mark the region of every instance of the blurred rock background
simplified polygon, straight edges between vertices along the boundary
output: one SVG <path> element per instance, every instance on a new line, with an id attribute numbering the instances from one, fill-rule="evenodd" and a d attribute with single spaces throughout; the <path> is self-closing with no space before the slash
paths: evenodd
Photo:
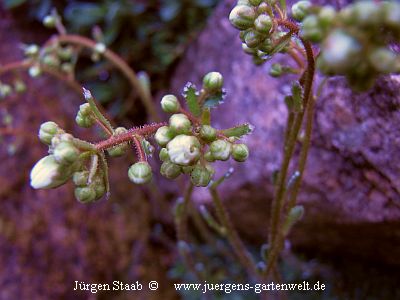
<path id="1" fill-rule="evenodd" d="M 71 122 L 83 98 L 53 78 L 29 79 L 26 75 L 28 90 L 24 95 L 3 100 L 0 104 L 3 138 L 1 146 L 0 191 L 0 299 L 132 299 L 132 294 L 77 294 L 72 289 L 75 280 L 90 282 L 109 282 L 116 279 L 127 282 L 158 280 L 161 286 L 158 293 L 143 292 L 137 299 L 173 299 L 181 297 L 172 289 L 172 282 L 188 280 L 180 265 L 176 249 L 171 210 L 180 186 L 159 178 L 151 189 L 131 186 L 125 173 L 134 156 L 111 160 L 112 198 L 87 207 L 74 201 L 71 186 L 49 191 L 33 191 L 28 184 L 29 169 L 45 150 L 36 137 L 36 130 L 43 121 L 52 120 L 80 136 L 92 139 L 98 133 L 80 129 Z M 100 1 L 96 2 L 64 1 L 4 1 L 0 13 L 0 64 L 22 59 L 21 43 L 42 43 L 52 34 L 38 22 L 53 5 L 59 8 L 73 32 L 90 35 L 93 25 L 100 25 L 110 47 L 121 55 L 137 70 L 146 71 L 152 80 L 152 89 L 156 103 L 165 91 L 180 93 L 187 80 L 199 84 L 203 75 L 210 71 L 220 71 L 224 76 L 228 93 L 225 103 L 215 112 L 215 126 L 221 128 L 248 121 L 257 128 L 246 140 L 252 152 L 247 164 L 232 164 L 236 171 L 221 191 L 237 228 L 255 252 L 266 239 L 269 204 L 272 197 L 271 176 L 279 165 L 286 111 L 282 98 L 290 89 L 288 77 L 278 80 L 268 77 L 269 65 L 255 67 L 248 56 L 242 53 L 237 31 L 230 26 L 227 17 L 235 1 L 224 0 L 213 10 L 217 1 L 193 1 Z M 395 299 L 400 296 L 398 268 L 400 264 L 400 144 L 399 133 L 400 77 L 392 76 L 380 79 L 371 91 L 361 94 L 352 93 L 341 78 L 331 78 L 317 104 L 313 142 L 299 202 L 306 207 L 306 216 L 291 234 L 282 267 L 286 279 L 320 279 L 328 283 L 330 290 L 323 295 L 299 295 L 299 299 Z M 92 89 L 116 121 L 125 125 L 142 124 L 146 116 L 135 95 L 120 76 L 100 63 L 93 67 L 89 59 L 79 62 L 82 69 L 79 80 Z M 195 195 L 196 203 L 209 203 L 208 194 L 199 188 Z M 196 248 L 210 258 L 215 254 L 205 245 Z M 215 265 L 221 269 L 228 269 L 226 261 L 222 258 Z M 225 163 L 217 171 L 221 175 L 227 168 Z M 195 241 L 201 241 L 192 227 Z M 343 0 L 334 5 L 344 5 Z"/>

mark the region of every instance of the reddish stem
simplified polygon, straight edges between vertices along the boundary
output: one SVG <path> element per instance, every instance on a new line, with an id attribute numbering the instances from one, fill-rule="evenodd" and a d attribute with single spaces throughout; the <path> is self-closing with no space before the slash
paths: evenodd
<path id="1" fill-rule="evenodd" d="M 105 140 L 99 142 L 95 144 L 96 150 L 102 151 L 108 149 L 125 142 L 133 141 L 137 135 L 145 137 L 154 133 L 159 128 L 168 124 L 163 122 L 161 123 L 157 123 L 141 126 L 143 127 L 136 127 L 132 128 L 127 132 L 112 136 Z"/>

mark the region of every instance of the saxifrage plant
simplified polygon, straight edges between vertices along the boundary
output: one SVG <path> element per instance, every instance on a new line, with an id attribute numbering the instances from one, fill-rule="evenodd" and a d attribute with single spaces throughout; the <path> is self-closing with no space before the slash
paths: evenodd
<path id="1" fill-rule="evenodd" d="M 31 185 L 35 188 L 54 188 L 63 184 L 70 179 L 74 181 L 76 198 L 82 202 L 93 202 L 110 193 L 107 156 L 122 156 L 133 144 L 139 161 L 128 168 L 129 179 L 136 184 L 143 184 L 152 180 L 152 170 L 146 159 L 158 148 L 161 162 L 160 174 L 172 180 L 184 173 L 191 177 L 184 197 L 177 202 L 175 213 L 178 247 L 188 267 L 201 280 L 205 275 L 197 269 L 190 255 L 187 227 L 188 206 L 194 186 L 208 187 L 215 206 L 218 222 L 202 207 L 201 214 L 210 226 L 221 235 L 227 237 L 239 261 L 253 278 L 263 281 L 276 274 L 276 264 L 286 238 L 292 227 L 304 215 L 304 208 L 296 203 L 310 147 L 315 103 L 326 81 L 321 79 L 318 87 L 314 89 L 316 68 L 320 69 L 322 74 L 329 76 L 341 75 L 346 77 L 351 87 L 360 92 L 370 88 L 378 76 L 400 72 L 400 58 L 391 45 L 400 41 L 400 3 L 385 1 L 365 1 L 352 4 L 338 11 L 332 6 L 317 6 L 308 1 L 300 1 L 294 4 L 288 13 L 285 1 L 240 0 L 231 12 L 228 20 L 239 30 L 244 52 L 250 55 L 258 66 L 266 62 L 279 52 L 293 59 L 294 65 L 273 64 L 270 73 L 273 77 L 296 73 L 300 78 L 292 83 L 291 94 L 284 99 L 288 109 L 287 127 L 285 132 L 282 163 L 275 181 L 275 194 L 272 206 L 269 228 L 269 241 L 261 249 L 262 262 L 256 263 L 235 230 L 218 193 L 217 187 L 233 173 L 231 169 L 221 178 L 215 180 L 212 164 L 215 160 L 227 161 L 230 157 L 243 163 L 249 155 L 249 150 L 245 144 L 237 142 L 245 135 L 251 133 L 252 125 L 245 124 L 226 129 L 216 129 L 211 126 L 211 110 L 223 100 L 225 94 L 222 75 L 217 72 L 208 73 L 203 80 L 203 86 L 199 91 L 192 83 L 185 86 L 183 94 L 187 110 L 175 95 L 165 95 L 160 102 L 164 111 L 172 114 L 168 122 L 153 123 L 133 128 L 113 127 L 99 108 L 88 90 L 83 90 L 87 102 L 80 107 L 76 119 L 78 125 L 88 127 L 98 124 L 109 137 L 105 140 L 94 143 L 81 140 L 66 132 L 53 122 L 42 123 L 39 133 L 40 140 L 49 146 L 49 153 L 36 164 L 31 173 Z M 67 80 L 76 87 L 72 74 L 79 48 L 68 46 L 70 44 L 88 48 L 107 59 L 120 69 L 139 92 L 148 111 L 154 120 L 159 120 L 149 93 L 139 82 L 135 74 L 118 56 L 103 45 L 79 36 L 71 36 L 66 34 L 58 14 L 54 13 L 44 19 L 45 25 L 58 27 L 59 33 L 41 48 L 32 46 L 24 48 L 28 58 L 23 61 L 0 68 L 0 73 L 21 68 L 29 68 L 30 76 L 37 76 L 42 70 Z M 13 91 L 9 85 L 2 84 L 2 95 L 8 95 Z M 298 147 L 300 152 L 297 164 L 291 163 Z M 153 135 L 157 146 L 150 144 Z M 57 60 L 66 62 L 53 63 Z"/>

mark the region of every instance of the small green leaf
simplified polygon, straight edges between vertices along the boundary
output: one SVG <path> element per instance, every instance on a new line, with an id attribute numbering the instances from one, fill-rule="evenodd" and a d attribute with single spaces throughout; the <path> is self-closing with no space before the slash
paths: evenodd
<path id="1" fill-rule="evenodd" d="M 299 83 L 298 82 L 294 82 L 292 86 L 292 90 L 293 106 L 293 110 L 297 112 L 299 112 L 303 110 L 303 102 L 302 104 L 303 96 L 303 90 Z"/>
<path id="2" fill-rule="evenodd" d="M 185 99 L 189 110 L 194 116 L 198 117 L 201 115 L 201 111 L 202 111 L 199 105 L 197 95 L 198 94 L 195 85 L 189 82 L 190 83 L 187 83 L 183 91 L 183 96 Z"/>
<path id="3" fill-rule="evenodd" d="M 223 134 L 228 137 L 237 137 L 239 138 L 243 136 L 251 133 L 254 129 L 254 128 L 251 124 L 245 123 L 247 124 L 240 125 L 227 129 L 221 131 L 222 133 Z"/>
<path id="4" fill-rule="evenodd" d="M 207 108 L 203 110 L 202 117 L 202 124 L 205 125 L 210 125 L 211 123 L 211 116 L 210 109 Z"/>

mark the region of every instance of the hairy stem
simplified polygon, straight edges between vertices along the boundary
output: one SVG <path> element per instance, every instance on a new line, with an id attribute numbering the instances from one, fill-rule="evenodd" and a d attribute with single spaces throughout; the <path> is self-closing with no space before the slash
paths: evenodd
<path id="1" fill-rule="evenodd" d="M 129 65 L 118 55 L 110 49 L 106 49 L 103 54 L 105 58 L 109 61 L 123 73 L 129 81 L 132 86 L 136 89 L 147 111 L 151 117 L 155 122 L 160 120 L 151 98 L 149 94 L 140 82 L 135 73 Z M 51 39 L 51 43 L 68 43 L 78 45 L 94 50 L 96 46 L 97 42 L 82 36 L 65 34 L 65 35 L 56 36 Z"/>
<path id="2" fill-rule="evenodd" d="M 145 125 L 141 127 L 135 127 L 128 130 L 127 132 L 112 136 L 105 140 L 99 142 L 94 145 L 98 151 L 103 151 L 110 148 L 123 143 L 126 142 L 134 141 L 135 136 L 147 136 L 152 134 L 156 132 L 158 128 L 162 127 L 167 125 L 167 123 L 163 122 L 161 123 L 156 123 Z"/>
<path id="3" fill-rule="evenodd" d="M 297 140 L 304 118 L 304 111 L 296 115 L 293 125 L 287 135 L 289 140 L 285 141 L 284 156 L 279 173 L 276 191 L 273 203 L 272 202 L 271 219 L 269 237 L 269 242 L 271 246 L 271 253 L 275 253 L 269 260 L 266 274 L 268 275 L 273 268 L 278 255 L 281 243 L 278 240 L 279 228 L 286 192 L 286 186 L 287 176 L 291 160 L 293 156 Z M 303 104 L 307 113 L 307 124 L 313 120 L 309 121 L 309 120 L 313 112 L 313 107 L 312 86 L 314 78 L 315 68 L 315 60 L 311 44 L 300 37 L 300 39 L 305 49 L 307 60 L 307 67 L 302 84 L 304 88 Z M 278 24 L 287 28 L 296 34 L 300 31 L 297 25 L 287 20 L 277 20 Z M 303 159 L 302 163 L 303 171 L 305 167 L 306 159 Z M 296 182 L 300 187 L 301 178 Z M 308 148 L 304 154 L 306 157 L 308 153 Z M 312 126 L 307 129 L 311 130 Z M 310 136 L 306 138 L 310 139 Z"/>

